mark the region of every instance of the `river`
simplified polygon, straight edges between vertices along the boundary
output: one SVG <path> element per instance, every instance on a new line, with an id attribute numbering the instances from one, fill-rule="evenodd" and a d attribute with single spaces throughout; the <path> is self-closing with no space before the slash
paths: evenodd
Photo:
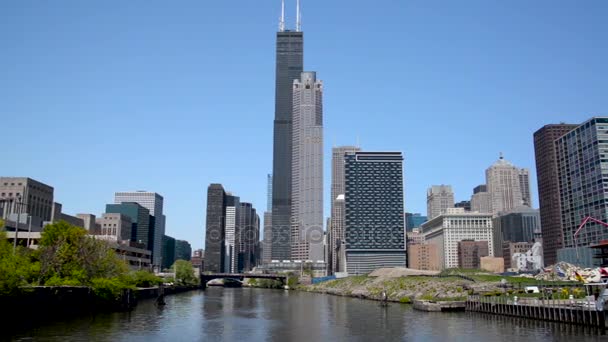
<path id="1" fill-rule="evenodd" d="M 414 311 L 411 306 L 394 303 L 382 308 L 377 302 L 326 295 L 292 291 L 239 288 L 210 288 L 205 291 L 194 291 L 166 297 L 166 306 L 158 308 L 153 300 L 142 301 L 131 313 L 112 313 L 48 323 L 12 336 L 11 339 L 25 341 L 39 340 L 52 341 L 242 341 L 445 341 L 549 341 L 562 340 L 593 341 L 608 340 L 582 328 L 525 320 L 470 313 L 430 313 Z"/>

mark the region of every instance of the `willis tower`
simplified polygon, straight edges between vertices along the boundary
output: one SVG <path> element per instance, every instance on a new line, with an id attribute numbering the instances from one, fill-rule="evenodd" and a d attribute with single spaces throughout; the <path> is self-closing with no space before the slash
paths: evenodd
<path id="1" fill-rule="evenodd" d="M 290 232 L 291 220 L 292 174 L 292 154 L 293 84 L 294 80 L 299 79 L 303 69 L 303 33 L 301 29 L 300 0 L 297 0 L 296 30 L 289 30 L 285 28 L 285 4 L 282 0 L 282 10 L 279 28 L 277 33 L 276 56 L 275 105 L 273 157 L 272 216 L 272 231 L 271 256 L 272 260 L 291 260 Z"/>

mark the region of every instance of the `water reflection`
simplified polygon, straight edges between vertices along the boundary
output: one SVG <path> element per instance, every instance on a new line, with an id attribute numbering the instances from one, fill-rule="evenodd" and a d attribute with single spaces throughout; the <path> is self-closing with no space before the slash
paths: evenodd
<path id="1" fill-rule="evenodd" d="M 558 340 L 599 341 L 607 339 L 596 335 L 595 331 L 581 327 L 474 313 L 434 313 L 416 312 L 408 305 L 392 304 L 385 307 L 376 302 L 325 295 L 286 291 L 239 288 L 211 288 L 205 291 L 198 291 L 166 297 L 167 306 L 157 307 L 153 300 L 142 301 L 133 312 L 98 315 L 46 324 L 9 337 L 18 340 L 73 341 L 301 341 L 373 341 L 377 340 L 430 341 L 551 341 Z"/>

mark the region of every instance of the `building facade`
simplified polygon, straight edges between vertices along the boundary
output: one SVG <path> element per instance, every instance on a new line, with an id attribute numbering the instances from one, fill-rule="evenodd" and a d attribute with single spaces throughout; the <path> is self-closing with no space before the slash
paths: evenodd
<path id="1" fill-rule="evenodd" d="M 487 188 L 490 198 L 490 203 L 493 214 L 509 211 L 513 209 L 524 205 L 523 194 L 521 184 L 520 175 L 524 171 L 504 159 L 501 153 L 499 160 L 486 170 L 486 182 Z"/>
<path id="2" fill-rule="evenodd" d="M 229 273 L 235 273 L 238 268 L 239 238 L 241 232 L 239 224 L 240 204 L 240 198 L 227 193 L 225 197 L 225 238 L 224 242 L 225 246 L 225 257 L 224 266 L 225 264 L 224 272 Z"/>
<path id="3" fill-rule="evenodd" d="M 212 184 L 208 187 L 207 194 L 206 223 L 205 240 L 204 271 L 216 273 L 222 273 L 225 269 L 225 202 L 226 194 L 222 184 Z"/>
<path id="4" fill-rule="evenodd" d="M 176 259 L 175 255 L 176 247 L 176 242 L 175 238 L 165 235 L 164 234 L 162 240 L 163 252 L 162 269 L 170 269 L 174 264 Z"/>
<path id="5" fill-rule="evenodd" d="M 424 223 L 427 221 L 427 217 L 422 215 L 419 213 L 405 213 L 406 221 L 406 230 L 407 232 L 411 232 L 414 228 L 418 228 Z"/>
<path id="6" fill-rule="evenodd" d="M 189 242 L 184 240 L 176 240 L 175 245 L 175 260 L 183 260 L 190 261 L 192 256 L 192 250 L 191 246 Z"/>
<path id="7" fill-rule="evenodd" d="M 557 160 L 556 140 L 578 126 L 571 124 L 554 124 L 552 125 L 546 125 L 534 133 L 534 139 L 535 155 L 539 198 L 540 216 L 542 231 L 545 262 L 549 265 L 557 263 L 557 250 L 563 247 L 563 233 L 561 217 L 561 208 L 559 184 Z"/>
<path id="8" fill-rule="evenodd" d="M 525 207 L 520 207 L 509 212 L 503 213 L 493 219 L 494 231 L 494 250 L 497 257 L 502 256 L 503 244 L 511 242 L 527 242 L 532 243 L 538 240 L 541 234 L 539 210 Z"/>
<path id="9" fill-rule="evenodd" d="M 434 185 L 429 188 L 427 192 L 427 216 L 429 220 L 430 220 L 440 215 L 445 212 L 447 208 L 453 208 L 455 203 L 454 194 L 450 185 Z"/>
<path id="10" fill-rule="evenodd" d="M 22 215 L 29 215 L 37 217 L 44 221 L 51 221 L 54 191 L 53 187 L 27 177 L 0 177 L 0 200 L 8 200 L 13 199 L 13 201 L 0 203 L 0 217 L 7 218 L 11 214 L 21 212 Z"/>
<path id="11" fill-rule="evenodd" d="M 365 274 L 382 267 L 404 267 L 406 264 L 404 218 L 403 163 L 403 155 L 399 152 L 357 152 L 345 155 L 345 211 L 346 271 L 350 274 Z"/>
<path id="12" fill-rule="evenodd" d="M 471 201 L 461 201 L 454 204 L 455 209 L 456 208 L 462 208 L 466 211 L 471 211 Z"/>
<path id="13" fill-rule="evenodd" d="M 458 262 L 459 268 L 470 269 L 479 269 L 481 264 L 481 257 L 487 257 L 489 252 L 488 241 L 463 240 L 458 242 Z"/>
<path id="14" fill-rule="evenodd" d="M 151 246 L 152 256 L 152 262 L 154 266 L 161 266 L 162 256 L 162 237 L 165 233 L 165 223 L 166 219 L 163 213 L 163 205 L 164 200 L 162 196 L 155 192 L 139 191 L 132 192 L 116 192 L 114 203 L 118 204 L 126 202 L 134 202 L 139 204 L 148 210 L 150 215 L 154 217 L 154 224 L 150 226 L 149 237 L 149 246 Z"/>
<path id="15" fill-rule="evenodd" d="M 324 260 L 323 241 L 323 226 L 324 222 L 323 209 L 323 82 L 316 79 L 316 72 L 303 72 L 298 80 L 293 81 L 292 180 L 291 225 L 291 260 L 310 260 L 319 261 Z"/>
<path id="16" fill-rule="evenodd" d="M 332 274 L 336 272 L 343 272 L 345 263 L 339 259 L 342 254 L 340 249 L 344 242 L 344 216 L 345 212 L 344 203 L 345 183 L 344 179 L 345 169 L 345 154 L 352 153 L 360 151 L 360 148 L 355 146 L 340 146 L 332 148 L 332 162 L 331 191 L 330 195 L 331 205 L 331 210 L 329 238 L 328 257 L 327 263 L 330 265 L 330 270 Z"/>
<path id="17" fill-rule="evenodd" d="M 138 203 L 132 202 L 126 202 L 119 204 L 110 204 L 106 205 L 106 214 L 122 214 L 128 217 L 131 222 L 131 241 L 139 243 L 144 245 L 146 249 L 150 250 L 153 255 L 153 245 L 149 238 L 149 233 L 151 228 L 149 210 Z"/>
<path id="18" fill-rule="evenodd" d="M 275 107 L 273 153 L 272 219 L 273 235 L 271 251 L 272 259 L 281 260 L 289 260 L 291 256 L 291 248 L 290 243 L 291 235 L 292 163 L 293 86 L 293 81 L 299 78 L 303 70 L 303 48 L 304 40 L 303 33 L 299 30 L 294 31 L 286 30 L 284 23 L 277 34 L 276 53 Z"/>
<path id="19" fill-rule="evenodd" d="M 133 223 L 129 216 L 119 213 L 104 213 L 101 218 L 96 218 L 96 223 L 100 228 L 99 234 L 94 234 L 95 235 L 105 236 L 108 240 L 112 240 L 118 242 L 131 241 L 133 225 Z"/>
<path id="20" fill-rule="evenodd" d="M 479 185 L 473 189 L 473 194 L 471 198 L 471 211 L 475 212 L 484 213 L 492 213 L 491 199 L 490 195 L 487 191 L 487 185 Z"/>
<path id="21" fill-rule="evenodd" d="M 587 216 L 605 222 L 608 218 L 608 117 L 594 117 L 557 139 L 556 143 L 557 157 L 557 166 L 559 185 L 564 244 L 565 248 L 586 247 L 598 243 L 602 240 L 608 239 L 608 228 L 593 222 L 588 222 L 576 237 L 573 235 Z"/>
<path id="22" fill-rule="evenodd" d="M 530 175 L 529 169 L 523 168 L 519 170 L 519 177 L 520 187 L 522 194 L 522 198 L 523 206 L 532 207 L 532 199 L 530 183 Z"/>
<path id="23" fill-rule="evenodd" d="M 431 244 L 413 244 L 408 246 L 407 250 L 408 258 L 408 268 L 419 270 L 441 270 L 441 265 L 438 252 L 437 245 Z"/>
<path id="24" fill-rule="evenodd" d="M 494 256 L 493 241 L 493 228 L 492 215 L 483 213 L 466 212 L 461 208 L 448 209 L 446 213 L 425 223 L 421 227 L 426 243 L 438 245 L 437 246 L 442 269 L 453 268 L 459 267 L 458 250 L 458 242 L 463 240 L 484 241 L 488 241 L 488 256 Z"/>
<path id="25" fill-rule="evenodd" d="M 250 271 L 259 264 L 259 238 L 260 220 L 256 210 L 251 203 L 241 202 L 239 212 L 239 232 L 237 242 L 239 247 L 238 254 L 238 266 L 236 270 L 239 272 L 243 272 Z"/>

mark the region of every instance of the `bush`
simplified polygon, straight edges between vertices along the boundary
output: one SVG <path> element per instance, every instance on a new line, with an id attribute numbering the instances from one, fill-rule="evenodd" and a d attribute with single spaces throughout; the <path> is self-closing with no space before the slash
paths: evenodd
<path id="1" fill-rule="evenodd" d="M 155 275 L 148 271 L 141 270 L 130 273 L 128 279 L 128 283 L 136 287 L 140 287 L 144 288 L 157 286 L 163 283 L 163 279 Z"/>
<path id="2" fill-rule="evenodd" d="M 96 278 L 91 281 L 91 286 L 96 296 L 102 299 L 110 301 L 118 300 L 122 294 L 123 290 L 130 289 L 134 289 L 133 286 L 126 283 L 122 280 L 118 278 Z"/>

